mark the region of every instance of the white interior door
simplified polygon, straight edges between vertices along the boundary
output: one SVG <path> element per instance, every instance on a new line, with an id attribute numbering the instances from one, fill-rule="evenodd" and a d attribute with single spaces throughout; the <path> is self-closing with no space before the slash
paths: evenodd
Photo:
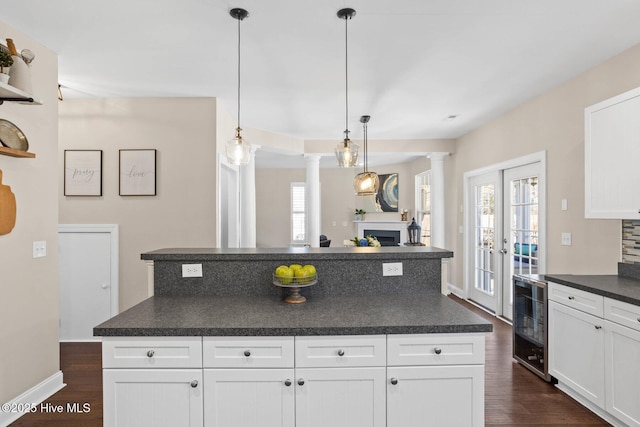
<path id="1" fill-rule="evenodd" d="M 92 341 L 101 339 L 93 336 L 93 328 L 118 313 L 118 272 L 117 225 L 100 226 L 86 225 L 60 225 L 58 231 L 60 298 L 60 341 Z"/>
<path id="2" fill-rule="evenodd" d="M 545 272 L 545 158 L 544 153 L 538 153 L 465 175 L 466 206 L 465 211 L 466 236 L 465 285 L 467 297 L 500 316 L 512 319 L 512 274 L 539 274 Z"/>

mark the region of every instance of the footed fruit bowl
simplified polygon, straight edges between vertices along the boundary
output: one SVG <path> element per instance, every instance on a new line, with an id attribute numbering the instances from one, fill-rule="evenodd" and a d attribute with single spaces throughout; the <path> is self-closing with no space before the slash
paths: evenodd
<path id="1" fill-rule="evenodd" d="M 273 284 L 279 287 L 290 289 L 290 294 L 283 300 L 288 303 L 304 303 L 307 299 L 299 293 L 300 288 L 315 285 L 317 282 L 317 274 L 315 274 L 304 276 L 280 276 L 274 273 L 273 276 Z"/>

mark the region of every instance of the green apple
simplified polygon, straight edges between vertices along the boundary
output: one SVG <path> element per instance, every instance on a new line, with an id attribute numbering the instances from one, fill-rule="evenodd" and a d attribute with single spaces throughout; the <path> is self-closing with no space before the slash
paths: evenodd
<path id="1" fill-rule="evenodd" d="M 301 267 L 302 268 L 296 269 L 294 271 L 294 275 L 298 284 L 305 284 L 309 282 L 309 276 L 307 270 Z"/>
<path id="2" fill-rule="evenodd" d="M 312 279 L 315 278 L 316 273 L 316 269 L 315 266 L 308 264 L 303 266 L 303 270 L 305 270 L 306 271 L 308 276 Z"/>
<path id="3" fill-rule="evenodd" d="M 286 285 L 287 284 L 291 284 L 293 280 L 294 275 L 294 271 L 290 268 L 284 265 L 283 265 L 276 268 L 275 273 L 276 276 L 281 283 Z"/>
<path id="4" fill-rule="evenodd" d="M 291 269 L 295 271 L 295 270 L 302 269 L 303 266 L 299 264 L 292 264 L 288 267 Z"/>

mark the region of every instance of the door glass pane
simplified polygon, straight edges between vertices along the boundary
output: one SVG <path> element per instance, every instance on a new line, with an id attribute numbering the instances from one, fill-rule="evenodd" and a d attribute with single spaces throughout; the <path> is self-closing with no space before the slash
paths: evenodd
<path id="1" fill-rule="evenodd" d="M 475 288 L 492 296 L 494 295 L 494 275 L 493 254 L 495 234 L 495 186 L 491 184 L 475 186 L 475 246 L 476 261 L 475 264 Z"/>
<path id="2" fill-rule="evenodd" d="M 539 246 L 538 185 L 538 176 L 512 180 L 510 184 L 511 213 L 510 226 L 511 241 L 515 243 L 510 248 L 512 262 L 511 274 L 537 274 Z"/>

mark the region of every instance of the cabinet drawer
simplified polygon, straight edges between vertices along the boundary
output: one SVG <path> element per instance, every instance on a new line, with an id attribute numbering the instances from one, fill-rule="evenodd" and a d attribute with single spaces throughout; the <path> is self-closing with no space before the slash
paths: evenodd
<path id="1" fill-rule="evenodd" d="M 598 317 L 603 317 L 604 313 L 604 298 L 605 297 L 563 285 L 552 282 L 548 282 L 548 298 L 562 304 Z"/>
<path id="2" fill-rule="evenodd" d="M 208 368 L 285 368 L 294 366 L 294 337 L 203 337 L 203 367 Z"/>
<path id="3" fill-rule="evenodd" d="M 102 337 L 102 359 L 104 368 L 202 368 L 202 337 Z"/>
<path id="4" fill-rule="evenodd" d="M 337 336 L 325 337 L 321 336 L 307 337 L 295 337 L 295 357 L 296 367 L 360 367 L 385 366 L 386 356 L 386 340 L 384 335 L 377 335 L 373 336 Z"/>
<path id="5" fill-rule="evenodd" d="M 483 334 L 425 334 L 423 335 L 389 335 L 387 340 L 388 352 L 388 366 L 446 365 L 475 364 L 483 364 L 485 357 L 485 339 Z"/>
<path id="6" fill-rule="evenodd" d="M 611 321 L 631 328 L 640 331 L 640 306 L 631 304 L 621 301 L 615 300 L 608 298 L 604 298 L 604 318 Z"/>

